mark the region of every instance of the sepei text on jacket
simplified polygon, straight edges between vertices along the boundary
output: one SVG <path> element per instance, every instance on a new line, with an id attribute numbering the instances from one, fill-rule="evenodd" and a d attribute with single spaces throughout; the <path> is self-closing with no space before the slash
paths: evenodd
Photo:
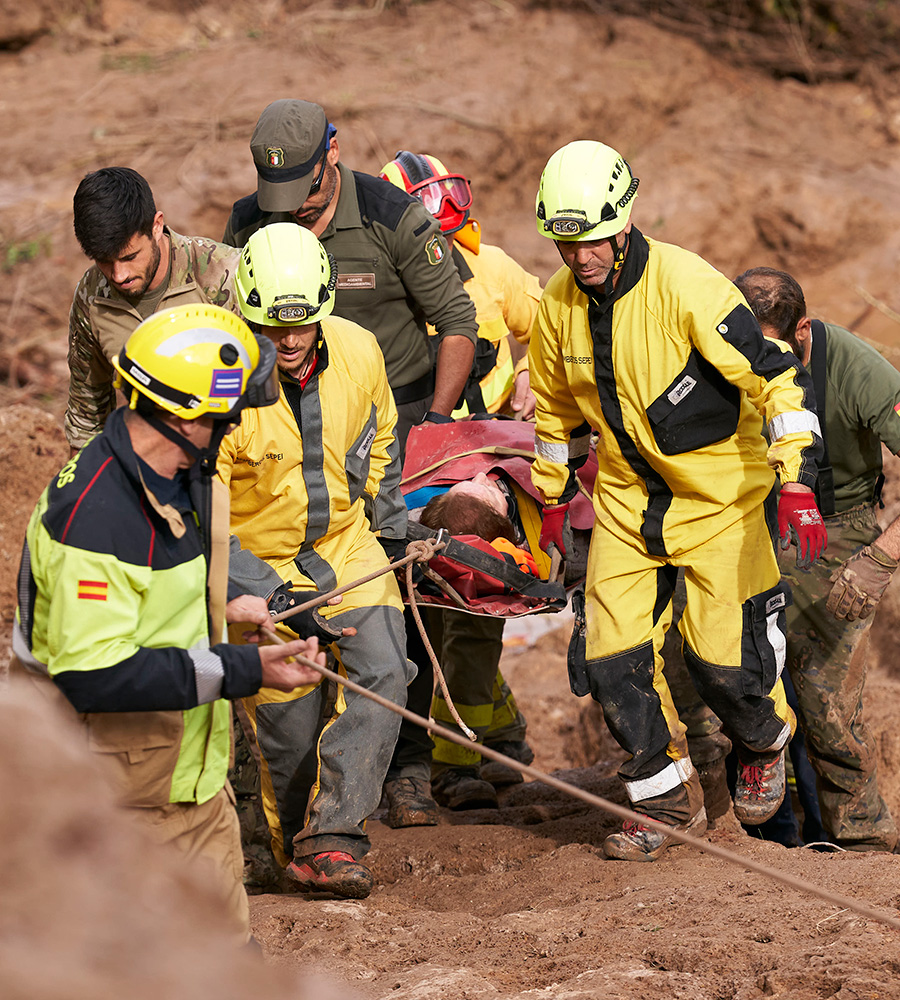
<path id="1" fill-rule="evenodd" d="M 230 593 L 254 593 L 267 598 L 281 582 L 292 580 L 295 586 L 325 591 L 349 581 L 361 562 L 367 566 L 357 576 L 386 564 L 387 558 L 372 532 L 391 538 L 406 538 L 407 511 L 400 490 L 399 448 L 393 433 L 397 415 L 376 338 L 352 322 L 332 315 L 323 321 L 315 368 L 305 386 L 283 377 L 279 402 L 272 406 L 244 412 L 241 426 L 223 440 L 217 472 L 230 491 L 232 527 L 243 551 L 232 549 Z M 345 595 L 334 614 L 366 605 L 366 588 L 358 588 Z"/>

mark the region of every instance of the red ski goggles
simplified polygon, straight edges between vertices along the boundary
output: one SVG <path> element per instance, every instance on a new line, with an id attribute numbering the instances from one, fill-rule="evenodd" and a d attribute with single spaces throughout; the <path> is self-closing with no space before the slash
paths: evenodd
<path id="1" fill-rule="evenodd" d="M 408 189 L 410 194 L 422 202 L 427 211 L 438 219 L 444 232 L 456 230 L 465 223 L 465 216 L 472 204 L 472 192 L 468 180 L 460 174 L 449 174 L 436 179 L 432 177 L 415 185 Z"/>

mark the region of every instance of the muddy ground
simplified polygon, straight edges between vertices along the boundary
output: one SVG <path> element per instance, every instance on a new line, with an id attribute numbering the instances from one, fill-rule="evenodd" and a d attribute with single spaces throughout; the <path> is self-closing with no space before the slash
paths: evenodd
<path id="1" fill-rule="evenodd" d="M 5 138 L 0 181 L 0 509 L 0 611 L 5 645 L 15 602 L 14 576 L 25 522 L 38 493 L 67 455 L 60 427 L 66 389 L 65 330 L 72 290 L 86 264 L 71 233 L 71 195 L 85 171 L 118 162 L 147 175 L 169 223 L 179 232 L 220 236 L 231 204 L 256 183 L 247 140 L 260 110 L 272 99 L 291 95 L 321 102 L 338 128 L 343 160 L 355 168 L 375 171 L 401 147 L 429 151 L 471 177 L 484 233 L 545 280 L 557 266 L 554 248 L 534 232 L 533 199 L 541 168 L 552 150 L 573 138 L 600 138 L 623 150 L 642 182 L 634 220 L 647 234 L 692 248 L 730 275 L 756 263 L 786 267 L 802 281 L 812 313 L 850 326 L 895 361 L 900 355 L 896 266 L 900 229 L 900 97 L 890 74 L 811 86 L 735 64 L 725 36 L 718 50 L 640 19 L 612 16 L 601 2 L 566 7 L 499 0 L 351 5 L 284 3 L 141 4 L 133 0 L 97 0 L 89 6 L 50 0 L 31 6 L 0 5 L 0 36 L 18 33 L 20 43 L 0 50 L 0 128 Z M 900 940 L 894 930 L 681 846 L 656 866 L 603 862 L 598 847 L 615 820 L 534 782 L 504 794 L 500 811 L 444 815 L 438 829 L 393 830 L 372 821 L 376 890 L 365 902 L 316 902 L 285 895 L 252 898 L 254 928 L 272 967 L 256 975 L 256 989 L 281 997 L 287 973 L 316 969 L 348 995 L 367 998 L 686 998 L 900 998 Z M 6 803 L 20 803 L 26 827 L 45 839 L 2 838 L 3 869 L 17 872 L 25 857 L 47 858 L 59 878 L 33 877 L 0 901 L 0 993 L 19 996 L 107 995 L 246 996 L 243 975 L 148 977 L 145 963 L 128 961 L 128 947 L 152 947 L 161 968 L 186 949 L 151 884 L 123 877 L 122 834 L 111 837 L 93 785 L 66 779 L 67 797 L 52 782 L 61 748 L 26 725 L 11 743 L 28 748 L 7 771 Z M 621 801 L 614 774 L 619 754 L 592 710 L 566 691 L 563 632 L 552 632 L 531 648 L 510 644 L 503 665 L 529 720 L 537 767 Z M 898 914 L 900 857 L 819 853 L 755 842 L 725 822 L 712 838 L 738 852 Z M 893 636 L 898 618 L 896 585 L 876 626 L 867 708 L 879 750 L 884 793 L 900 814 L 900 691 Z M 63 955 L 45 929 L 70 886 L 66 865 L 79 866 L 79 892 L 95 883 L 114 900 L 79 907 L 88 928 L 105 913 L 123 913 L 115 946 L 138 974 L 128 987 L 90 953 L 97 935 L 85 934 Z M 172 898 L 194 898 L 195 889 L 173 877 Z M 128 924 L 135 903 L 160 917 Z M 899 510 L 893 484 L 886 517 Z"/>

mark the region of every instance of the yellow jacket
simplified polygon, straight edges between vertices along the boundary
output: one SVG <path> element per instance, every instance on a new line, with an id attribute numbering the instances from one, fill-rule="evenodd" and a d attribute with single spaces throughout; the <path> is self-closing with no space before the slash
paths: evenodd
<path id="1" fill-rule="evenodd" d="M 653 555 L 677 555 L 709 539 L 763 502 L 774 484 L 774 468 L 783 480 L 814 484 L 822 439 L 812 404 L 812 382 L 782 344 L 765 339 L 737 287 L 698 256 L 678 247 L 646 239 L 633 227 L 628 252 L 617 287 L 607 302 L 590 298 L 566 266 L 550 279 L 541 301 L 530 346 L 531 387 L 536 397 L 536 459 L 531 470 L 534 484 L 551 503 L 575 493 L 569 467 L 586 453 L 591 428 L 599 432 L 598 471 L 593 498 L 596 516 L 614 525 Z M 763 437 L 764 418 L 772 444 Z"/>
<path id="2" fill-rule="evenodd" d="M 399 488 L 400 472 L 399 449 L 393 433 L 397 417 L 380 350 L 374 336 L 351 321 L 332 316 L 322 321 L 316 369 L 302 391 L 295 380 L 282 380 L 280 400 L 273 406 L 243 411 L 241 425 L 222 442 L 217 472 L 231 490 L 231 529 L 245 551 L 232 557 L 231 586 L 267 597 L 282 580 L 306 589 L 330 590 L 387 563 L 387 558 L 372 531 L 394 538 L 405 538 L 407 513 Z M 331 611 L 337 613 L 372 604 L 372 594 L 385 595 L 384 580 L 349 592 Z M 277 578 L 258 565 L 254 571 L 249 553 L 268 564 Z M 390 588 L 390 603 L 401 609 L 398 589 Z"/>
<path id="3" fill-rule="evenodd" d="M 485 338 L 497 347 L 497 357 L 493 369 L 479 381 L 487 412 L 495 413 L 503 408 L 511 396 L 516 375 L 527 367 L 527 359 L 523 357 L 517 365 L 513 361 L 509 339 L 511 333 L 522 345 L 527 345 L 541 295 L 539 279 L 525 270 L 499 247 L 481 243 L 479 223 L 474 219 L 455 235 L 453 248 L 465 289 L 475 304 L 479 338 Z M 465 404 L 452 415 L 457 418 L 467 415 L 469 411 Z"/>

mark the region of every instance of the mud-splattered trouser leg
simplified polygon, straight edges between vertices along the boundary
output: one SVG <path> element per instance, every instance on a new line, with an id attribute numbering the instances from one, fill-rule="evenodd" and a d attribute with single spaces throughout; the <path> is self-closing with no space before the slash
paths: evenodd
<path id="1" fill-rule="evenodd" d="M 784 559 L 785 578 L 791 585 L 794 603 L 788 614 L 788 668 L 795 688 L 811 763 L 816 771 L 823 825 L 835 842 L 847 849 L 892 851 L 898 842 L 898 830 L 878 789 L 875 748 L 862 714 L 862 698 L 867 668 L 869 633 L 874 616 L 853 622 L 837 619 L 826 611 L 832 572 L 854 553 L 880 535 L 873 508 L 868 505 L 826 518 L 828 545 L 825 555 L 806 573 Z"/>
<path id="2" fill-rule="evenodd" d="M 234 704 L 235 716 L 233 721 L 234 743 L 234 765 L 229 769 L 228 776 L 236 797 L 236 808 L 240 824 L 241 840 L 244 857 L 244 883 L 250 893 L 276 888 L 282 879 L 281 868 L 273 856 L 271 845 L 271 835 L 262 797 L 260 768 L 257 760 L 256 737 L 251 725 L 249 738 L 238 713 L 246 714 L 241 703 Z"/>
<path id="3" fill-rule="evenodd" d="M 686 749 L 685 727 L 679 722 L 663 670 L 661 648 L 672 617 L 672 598 L 678 565 L 685 567 L 686 607 L 681 626 L 688 669 L 701 697 L 722 720 L 731 735 L 752 752 L 763 753 L 782 748 L 790 737 L 795 719 L 785 700 L 780 675 L 784 654 L 784 597 L 762 507 L 704 544 L 667 559 L 651 556 L 599 520 L 594 526 L 586 590 L 586 659 L 583 692 L 590 692 L 600 703 L 612 734 L 631 757 L 618 771 L 631 801 L 641 813 L 683 824 L 694 812 L 700 786 Z"/>
<path id="4" fill-rule="evenodd" d="M 727 737 L 720 744 L 715 741 L 721 732 L 721 722 L 700 697 L 691 679 L 682 651 L 682 637 L 678 627 L 686 605 L 686 592 L 683 579 L 683 575 L 679 574 L 673 597 L 673 621 L 666 634 L 661 652 L 665 666 L 665 677 L 681 722 L 685 725 L 689 743 L 711 741 L 710 754 L 718 757 L 727 754 Z M 692 758 L 696 758 L 696 754 L 692 749 Z"/>
<path id="5" fill-rule="evenodd" d="M 452 610 L 430 610 L 427 618 L 429 634 L 435 646 L 447 683 L 451 698 L 463 722 L 476 733 L 480 742 L 516 741 L 525 740 L 526 721 L 499 669 L 504 619 L 472 615 Z M 434 770 L 439 771 L 447 767 L 478 766 L 483 762 L 480 753 L 435 736 Z M 432 706 L 433 718 L 447 728 L 459 732 L 440 689 L 437 689 Z"/>
<path id="6" fill-rule="evenodd" d="M 425 782 L 430 781 L 434 743 L 428 731 L 416 723 L 402 719 L 397 742 L 387 776 L 387 781 L 401 777 L 418 779 Z M 434 683 L 433 667 L 411 610 L 408 606 L 404 611 L 408 658 L 417 666 L 417 672 L 407 691 L 407 709 L 421 717 L 428 718 L 431 711 Z"/>
<path id="7" fill-rule="evenodd" d="M 243 701 L 255 725 L 261 755 L 263 800 L 273 837 L 273 851 L 283 865 L 292 858 L 332 850 L 345 851 L 358 860 L 371 848 L 364 822 L 377 807 L 399 728 L 400 716 L 364 697 L 339 686 L 326 722 L 321 722 L 328 692 L 325 684 L 304 686 L 286 695 L 267 689 Z M 344 636 L 334 645 L 339 673 L 402 707 L 406 704 L 407 684 L 415 670 L 407 660 L 402 614 L 397 608 L 382 605 L 353 609 L 329 618 L 336 626 L 358 628 L 356 637 Z"/>
<path id="8" fill-rule="evenodd" d="M 678 627 L 686 606 L 686 593 L 683 576 L 680 570 L 673 597 L 673 622 L 666 634 L 661 652 L 664 663 L 664 673 L 679 719 L 685 726 L 690 757 L 699 775 L 709 820 L 714 820 L 727 813 L 731 803 L 731 795 L 728 787 L 725 760 L 731 748 L 731 742 L 722 730 L 721 721 L 703 701 L 691 679 L 682 649 L 683 639 Z"/>

